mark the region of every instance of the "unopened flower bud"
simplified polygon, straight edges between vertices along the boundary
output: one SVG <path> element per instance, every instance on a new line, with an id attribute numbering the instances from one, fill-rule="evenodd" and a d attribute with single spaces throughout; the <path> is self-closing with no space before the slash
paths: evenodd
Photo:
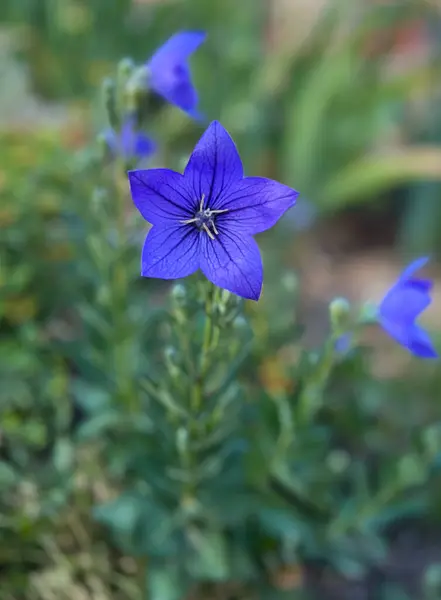
<path id="1" fill-rule="evenodd" d="M 177 306 L 182 307 L 186 304 L 187 296 L 187 292 L 186 287 L 182 284 L 175 284 L 171 290 L 171 297 L 173 301 Z"/>
<path id="2" fill-rule="evenodd" d="M 297 291 L 298 287 L 298 279 L 297 275 L 293 272 L 289 272 L 285 273 L 282 279 L 282 284 L 284 288 L 287 292 L 294 293 Z"/>
<path id="3" fill-rule="evenodd" d="M 179 375 L 179 368 L 177 364 L 177 352 L 175 348 L 171 346 L 167 346 L 164 351 L 164 355 L 166 366 L 171 377 L 174 378 Z"/>
<path id="4" fill-rule="evenodd" d="M 351 462 L 350 455 L 344 450 L 337 449 L 330 452 L 327 457 L 326 460 L 328 466 L 331 471 L 336 474 L 340 474 L 347 470 Z"/>
<path id="5" fill-rule="evenodd" d="M 106 78 L 103 82 L 102 86 L 104 99 L 104 103 L 110 124 L 114 129 L 118 129 L 119 121 L 117 110 L 116 85 L 114 81 L 110 78 Z"/>
<path id="6" fill-rule="evenodd" d="M 371 302 L 366 302 L 361 308 L 359 317 L 359 321 L 364 324 L 369 324 L 377 322 L 378 308 L 375 304 Z"/>
<path id="7" fill-rule="evenodd" d="M 91 201 L 91 205 L 93 210 L 98 214 L 102 213 L 102 211 L 105 206 L 108 196 L 106 190 L 102 188 L 96 188 L 93 193 Z"/>
<path id="8" fill-rule="evenodd" d="M 329 308 L 330 316 L 331 323 L 333 330 L 338 331 L 344 330 L 348 327 L 351 310 L 350 302 L 344 298 L 335 298 L 330 304 Z"/>
<path id="9" fill-rule="evenodd" d="M 239 332 L 242 332 L 248 329 L 248 324 L 246 319 L 241 315 L 235 317 L 232 324 L 234 329 Z"/>
<path id="10" fill-rule="evenodd" d="M 113 94 L 115 91 L 115 83 L 113 79 L 109 77 L 108 77 L 103 80 L 102 86 L 104 97 L 106 98 Z"/>
<path id="11" fill-rule="evenodd" d="M 135 111 L 139 109 L 148 92 L 148 72 L 144 66 L 134 70 L 127 82 L 125 90 L 125 95 L 127 103 L 127 107 L 129 111 Z"/>
<path id="12" fill-rule="evenodd" d="M 98 134 L 96 140 L 98 148 L 100 153 L 100 157 L 103 159 L 108 156 L 110 152 L 109 139 L 105 132 L 100 132 L 102 133 Z"/>
<path id="13" fill-rule="evenodd" d="M 441 591 L 441 567 L 439 563 L 434 563 L 428 566 L 424 574 L 424 578 L 423 583 L 424 587 L 427 592 L 429 597 L 439 597 L 438 595 Z"/>
<path id="14" fill-rule="evenodd" d="M 124 58 L 119 62 L 118 67 L 118 75 L 124 78 L 126 78 L 131 75 L 135 68 L 135 64 L 132 59 L 128 58 Z"/>
<path id="15" fill-rule="evenodd" d="M 99 287 L 96 298 L 97 300 L 97 304 L 100 306 L 107 307 L 111 305 L 112 297 L 111 292 L 108 286 L 103 285 Z"/>
<path id="16" fill-rule="evenodd" d="M 186 453 L 188 449 L 188 432 L 185 428 L 181 427 L 177 430 L 176 437 L 176 445 L 179 453 L 182 454 Z"/>

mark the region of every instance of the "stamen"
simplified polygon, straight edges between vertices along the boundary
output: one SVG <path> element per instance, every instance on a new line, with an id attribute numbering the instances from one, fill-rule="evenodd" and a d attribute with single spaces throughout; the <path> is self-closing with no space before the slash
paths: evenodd
<path id="1" fill-rule="evenodd" d="M 215 239 L 212 233 L 209 229 L 206 223 L 203 223 L 202 227 L 206 232 L 210 238 L 210 239 L 214 240 Z"/>
<path id="2" fill-rule="evenodd" d="M 216 227 L 213 216 L 219 214 L 228 212 L 229 209 L 210 210 L 209 208 L 204 209 L 205 194 L 202 195 L 199 206 L 199 210 L 193 218 L 179 221 L 180 224 L 185 225 L 195 224 L 199 231 L 204 230 L 213 241 L 215 239 L 214 235 L 219 235 L 219 232 Z"/>

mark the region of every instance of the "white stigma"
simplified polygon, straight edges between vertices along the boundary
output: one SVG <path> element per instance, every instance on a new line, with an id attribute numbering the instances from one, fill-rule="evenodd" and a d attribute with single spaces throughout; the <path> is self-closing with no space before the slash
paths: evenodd
<path id="1" fill-rule="evenodd" d="M 193 218 L 182 221 L 179 222 L 185 225 L 194 224 L 201 231 L 205 231 L 211 240 L 215 240 L 215 235 L 219 235 L 219 231 L 216 227 L 214 218 L 216 215 L 228 212 L 228 209 L 212 210 L 208 208 L 204 208 L 205 194 L 203 194 L 200 200 L 199 209 Z"/>

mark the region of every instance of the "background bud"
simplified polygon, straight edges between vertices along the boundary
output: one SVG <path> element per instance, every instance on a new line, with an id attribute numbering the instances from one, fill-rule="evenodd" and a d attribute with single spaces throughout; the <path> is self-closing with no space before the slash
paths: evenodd
<path id="1" fill-rule="evenodd" d="M 331 324 L 333 330 L 337 332 L 346 330 L 349 324 L 351 312 L 351 307 L 349 301 L 344 298 L 339 297 L 334 299 L 330 304 L 329 309 Z"/>

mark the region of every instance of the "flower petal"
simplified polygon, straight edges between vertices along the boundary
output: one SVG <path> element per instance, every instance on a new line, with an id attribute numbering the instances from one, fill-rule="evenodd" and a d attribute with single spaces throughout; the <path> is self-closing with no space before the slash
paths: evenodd
<path id="1" fill-rule="evenodd" d="M 417 259 L 407 266 L 400 276 L 400 281 L 406 280 L 412 277 L 414 273 L 424 267 L 429 261 L 429 257 L 422 257 Z"/>
<path id="2" fill-rule="evenodd" d="M 409 350 L 413 354 L 422 358 L 436 358 L 438 355 L 427 333 L 418 325 L 414 323 L 408 326 L 402 323 L 381 318 L 380 323 L 383 329 L 396 341 L 401 345 Z"/>
<path id="3" fill-rule="evenodd" d="M 114 129 L 108 128 L 102 132 L 103 138 L 108 147 L 108 148 L 112 155 L 117 156 L 119 153 L 119 144 L 118 137 Z"/>
<path id="4" fill-rule="evenodd" d="M 421 358 L 438 358 L 438 354 L 434 347 L 432 342 L 429 336 L 425 330 L 418 325 L 415 324 L 411 329 L 409 333 L 409 344 L 408 348 L 413 354 Z"/>
<path id="5" fill-rule="evenodd" d="M 187 186 L 193 191 L 195 198 L 199 201 L 204 195 L 205 201 L 205 206 L 214 209 L 222 195 L 233 192 L 236 186 L 243 179 L 243 166 L 235 144 L 228 133 L 219 122 L 214 121 L 209 126 L 198 142 L 191 156 L 184 173 Z"/>
<path id="6" fill-rule="evenodd" d="M 165 98 L 170 103 L 175 105 L 192 116 L 197 116 L 197 112 L 195 109 L 198 103 L 198 94 L 191 80 L 191 75 L 187 65 L 183 64 L 174 66 L 173 69 L 165 70 L 151 71 L 151 77 L 150 82 L 152 89 Z"/>
<path id="7" fill-rule="evenodd" d="M 197 93 L 191 80 L 190 70 L 186 62 L 188 58 L 199 46 L 205 39 L 206 33 L 199 31 L 181 32 L 174 35 L 161 47 L 156 51 L 147 64 L 150 76 L 150 84 L 152 88 L 169 102 L 188 112 L 193 116 L 197 114 L 195 110 L 198 100 Z"/>
<path id="8" fill-rule="evenodd" d="M 159 68 L 157 69 L 167 68 L 168 66 L 184 62 L 206 39 L 206 32 L 202 31 L 182 31 L 174 34 L 154 53 L 147 63 L 150 68 Z"/>
<path id="9" fill-rule="evenodd" d="M 149 156 L 155 152 L 157 147 L 155 142 L 150 138 L 146 135 L 142 133 L 137 133 L 134 146 L 134 155 L 140 158 L 145 158 Z"/>
<path id="10" fill-rule="evenodd" d="M 206 277 L 214 284 L 220 287 L 247 299 L 258 300 L 261 292 L 263 277 L 262 263 L 258 246 L 254 239 L 250 236 L 235 236 L 226 231 L 216 236 L 214 240 L 204 233 L 200 233 L 200 267 Z"/>
<path id="11" fill-rule="evenodd" d="M 151 277 L 165 279 L 177 279 L 193 274 L 199 267 L 199 234 L 195 228 L 181 225 L 167 227 L 154 226 L 147 235 L 142 252 L 141 265 L 141 276 L 146 277 Z"/>
<path id="12" fill-rule="evenodd" d="M 298 192 L 274 180 L 258 177 L 246 177 L 228 194 L 223 194 L 218 200 L 214 208 L 218 210 L 228 210 L 228 212 L 218 215 L 216 223 L 228 222 L 229 230 L 233 227 L 235 231 L 243 233 L 254 234 L 262 232 L 272 227 L 286 211 L 295 204 Z"/>
<path id="13" fill-rule="evenodd" d="M 149 169 L 145 170 L 133 170 L 128 172 L 131 193 L 134 203 L 143 217 L 153 225 L 166 225 L 188 219 L 193 217 L 193 204 L 185 187 L 182 175 L 169 169 Z"/>
<path id="14" fill-rule="evenodd" d="M 425 286 L 420 286 L 421 282 L 417 280 L 409 280 L 406 282 L 398 283 L 394 285 L 384 298 L 379 307 L 379 312 L 381 317 L 390 321 L 402 323 L 409 326 L 417 317 L 420 313 L 430 305 L 431 299 Z"/>

